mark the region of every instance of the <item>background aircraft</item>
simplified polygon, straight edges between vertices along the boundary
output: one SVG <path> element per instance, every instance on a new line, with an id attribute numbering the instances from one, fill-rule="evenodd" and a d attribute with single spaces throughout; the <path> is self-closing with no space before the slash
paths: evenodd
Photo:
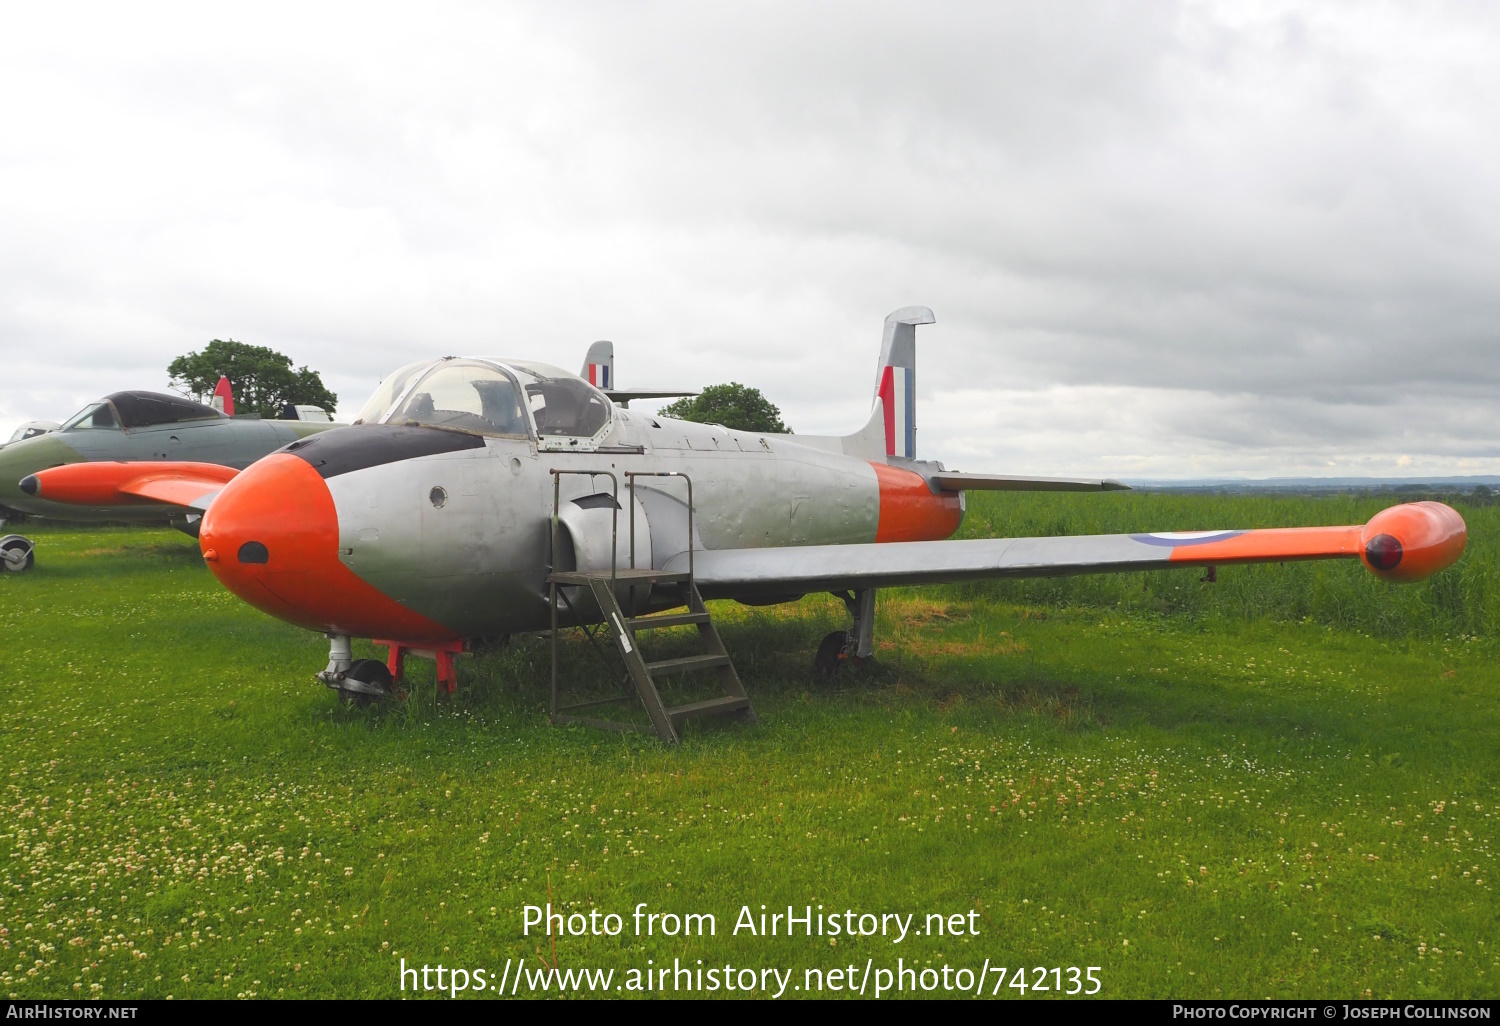
<path id="1" fill-rule="evenodd" d="M 90 404 L 54 431 L 0 446 L 0 524 L 15 511 L 31 515 L 89 521 L 168 522 L 195 535 L 200 514 L 176 503 L 176 490 L 165 496 L 154 491 L 162 476 L 177 473 L 182 463 L 199 468 L 196 473 L 218 486 L 238 471 L 283 445 L 336 425 L 295 420 L 264 421 L 256 417 L 234 417 L 181 396 L 143 391 L 121 391 Z M 109 501 L 81 505 L 60 503 L 27 491 L 20 482 L 47 468 L 105 461 L 132 461 L 140 487 L 122 490 Z M 31 542 L 14 534 L 0 541 L 0 565 L 11 570 L 25 570 L 35 562 Z M 228 393 L 228 382 L 221 382 L 221 392 Z"/>
<path id="2" fill-rule="evenodd" d="M 300 440 L 254 464 L 218 490 L 185 463 L 161 480 L 162 493 L 175 480 L 183 506 L 204 511 L 199 545 L 212 571 L 229 590 L 274 616 L 329 635 L 332 647 L 323 682 L 361 700 L 389 692 L 408 652 L 435 658 L 441 687 L 454 688 L 452 657 L 480 639 L 551 627 L 603 623 L 659 736 L 672 741 L 683 718 L 714 713 L 754 714 L 704 605 L 704 598 L 731 598 L 755 604 L 791 601 L 818 590 L 843 597 L 854 626 L 825 638 L 819 657 L 827 667 L 872 653 L 876 591 L 879 587 L 1003 577 L 1045 576 L 1321 558 L 1356 558 L 1386 580 L 1416 580 L 1451 564 L 1462 553 L 1467 531 L 1456 511 L 1435 502 L 1392 507 L 1359 527 L 946 541 L 963 519 L 965 489 L 1104 490 L 1123 486 L 1107 481 L 956 473 L 916 457 L 915 326 L 934 321 L 930 310 L 912 306 L 887 317 L 871 416 L 864 428 L 844 437 L 765 435 L 679 421 L 620 408 L 585 379 L 544 364 L 500 359 L 445 359 L 406 366 L 381 384 L 352 428 Z M 28 480 L 29 494 L 57 502 L 108 503 L 137 480 L 128 464 L 52 468 Z M 640 654 L 640 635 L 651 628 L 695 624 L 705 651 L 700 656 L 649 661 Z M 712 699 L 667 706 L 656 685 L 665 674 L 696 669 L 716 671 L 723 693 Z M 352 659 L 351 636 L 378 639 L 391 650 L 388 662 Z M 554 659 L 553 714 L 562 722 L 579 710 L 559 703 Z"/>
<path id="3" fill-rule="evenodd" d="M 191 500 L 213 492 L 234 475 L 215 468 L 169 467 L 165 461 L 212 465 L 237 471 L 285 443 L 334 426 L 328 412 L 314 406 L 286 404 L 278 421 L 236 417 L 231 383 L 222 375 L 207 406 L 162 393 L 119 392 L 87 407 L 64 424 L 36 421 L 25 423 L 12 435 L 12 444 L 62 429 L 64 437 L 0 454 L 0 527 L 18 513 L 81 520 L 149 522 L 164 520 L 195 535 L 201 512 L 177 505 L 186 488 Z M 105 499 L 92 505 L 63 504 L 24 491 L 19 482 L 37 471 L 58 465 L 104 461 L 137 463 L 151 460 L 152 466 L 128 468 L 133 481 L 123 482 Z M 673 397 L 697 394 L 689 390 L 648 389 L 614 390 L 614 345 L 602 340 L 589 347 L 582 374 L 601 383 L 605 393 L 625 407 L 631 399 Z M 19 534 L 0 536 L 0 569 L 19 572 L 34 566 L 34 543 Z"/>
<path id="4" fill-rule="evenodd" d="M 32 420 L 21 424 L 4 444 L 12 443 L 44 434 L 54 431 L 60 426 L 57 422 Z"/>

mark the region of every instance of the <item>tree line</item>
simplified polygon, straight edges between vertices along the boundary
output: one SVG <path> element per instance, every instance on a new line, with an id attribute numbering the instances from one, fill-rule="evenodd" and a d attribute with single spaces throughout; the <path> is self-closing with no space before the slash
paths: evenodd
<path id="1" fill-rule="evenodd" d="M 230 380 L 237 412 L 257 414 L 266 419 L 276 419 L 286 405 L 311 405 L 332 413 L 337 405 L 337 396 L 322 383 L 319 373 L 305 366 L 294 368 L 291 358 L 268 347 L 250 345 L 230 339 L 213 339 L 201 350 L 176 357 L 168 366 L 171 386 L 207 404 L 221 376 Z M 737 382 L 709 386 L 698 394 L 680 399 L 659 409 L 660 416 L 721 425 L 730 429 L 764 433 L 791 433 L 778 408 L 757 389 Z"/>

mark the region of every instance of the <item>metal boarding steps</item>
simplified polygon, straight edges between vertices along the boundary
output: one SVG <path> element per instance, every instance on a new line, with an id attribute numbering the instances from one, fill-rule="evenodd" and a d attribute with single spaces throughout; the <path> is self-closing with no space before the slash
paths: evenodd
<path id="1" fill-rule="evenodd" d="M 631 508 L 631 568 L 617 567 L 618 483 L 612 472 L 554 470 L 553 553 L 557 552 L 560 478 L 564 473 L 611 477 L 616 495 L 610 569 L 586 572 L 551 570 L 548 579 L 552 602 L 552 679 L 551 718 L 554 723 L 576 723 L 613 730 L 646 730 L 641 724 L 578 715 L 583 709 L 603 706 L 638 697 L 647 712 L 651 728 L 664 743 L 678 743 L 680 724 L 688 718 L 730 714 L 750 724 L 757 723 L 754 709 L 693 579 L 691 481 L 680 473 L 628 474 Z M 608 664 L 609 660 L 597 638 L 599 630 L 584 623 L 563 587 L 587 587 L 603 617 L 603 624 L 627 672 L 623 696 L 559 706 L 558 662 L 559 598 Z M 634 478 L 640 476 L 680 477 L 688 484 L 689 572 L 677 573 L 634 568 Z M 696 626 L 701 649 L 700 654 L 647 661 L 640 648 L 639 632 L 689 625 Z M 664 704 L 658 678 L 707 669 L 714 669 L 722 695 L 675 705 Z M 622 585 L 634 601 L 635 588 L 676 588 L 687 611 L 631 617 L 618 601 Z"/>

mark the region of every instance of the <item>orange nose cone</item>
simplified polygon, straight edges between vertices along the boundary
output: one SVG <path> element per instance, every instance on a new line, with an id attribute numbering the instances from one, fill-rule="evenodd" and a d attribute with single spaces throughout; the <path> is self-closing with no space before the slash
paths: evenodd
<path id="1" fill-rule="evenodd" d="M 1398 583 L 1419 581 L 1453 564 L 1465 550 L 1467 535 L 1466 526 L 1461 516 L 1449 506 L 1432 500 L 1395 506 L 1380 512 L 1363 528 L 1361 539 L 1361 557 L 1366 566 L 1379 577 Z"/>
<path id="2" fill-rule="evenodd" d="M 305 461 L 294 455 L 277 453 L 264 458 L 235 477 L 216 497 L 201 521 L 199 544 L 212 572 L 225 587 L 250 604 L 278 618 L 311 629 L 357 636 L 430 641 L 451 640 L 457 634 L 388 597 L 355 574 L 338 559 L 339 523 L 333 499 L 321 476 Z"/>

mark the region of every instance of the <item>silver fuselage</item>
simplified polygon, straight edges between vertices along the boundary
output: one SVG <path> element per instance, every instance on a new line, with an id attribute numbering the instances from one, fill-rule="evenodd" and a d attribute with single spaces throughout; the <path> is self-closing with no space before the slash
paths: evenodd
<path id="1" fill-rule="evenodd" d="M 408 641 L 479 637 L 544 628 L 551 618 L 548 583 L 556 496 L 559 569 L 658 568 L 690 548 L 687 481 L 693 487 L 692 547 L 696 550 L 747 549 L 948 537 L 961 518 L 961 496 L 931 491 L 920 475 L 835 450 L 841 440 L 749 433 L 614 408 L 608 427 L 586 442 L 532 437 L 463 437 L 431 427 L 357 426 L 301 443 L 252 467 L 225 487 L 205 516 L 201 542 L 216 574 L 231 590 L 276 616 L 319 630 Z M 345 451 L 390 447 L 382 433 L 466 447 L 343 469 Z M 677 595 L 640 593 L 627 597 L 638 609 L 681 602 Z M 235 555 L 249 542 L 260 543 L 267 554 L 263 563 L 241 563 Z M 309 497 L 325 487 L 329 502 Z M 324 554 L 336 547 L 337 566 Z"/>
<path id="2" fill-rule="evenodd" d="M 566 474 L 556 479 L 565 545 L 571 541 L 575 566 L 606 570 L 613 536 L 620 568 L 632 565 L 632 509 L 628 473 L 676 473 L 691 479 L 695 506 L 694 529 L 699 549 L 750 548 L 875 540 L 879 516 L 879 485 L 871 463 L 798 445 L 790 436 L 756 435 L 621 411 L 612 444 L 642 446 L 643 453 L 545 452 L 517 439 L 487 439 L 484 448 L 424 457 L 332 477 L 326 482 L 338 510 L 341 562 L 382 592 L 466 636 L 545 626 L 549 616 L 546 599 L 555 470 L 611 472 L 615 477 Z M 688 547 L 685 482 L 677 478 L 635 478 L 634 565 L 659 566 Z M 572 500 L 602 494 L 613 496 L 618 487 L 620 509 L 578 507 Z M 440 509 L 430 499 L 433 488 L 443 488 L 447 497 Z"/>

